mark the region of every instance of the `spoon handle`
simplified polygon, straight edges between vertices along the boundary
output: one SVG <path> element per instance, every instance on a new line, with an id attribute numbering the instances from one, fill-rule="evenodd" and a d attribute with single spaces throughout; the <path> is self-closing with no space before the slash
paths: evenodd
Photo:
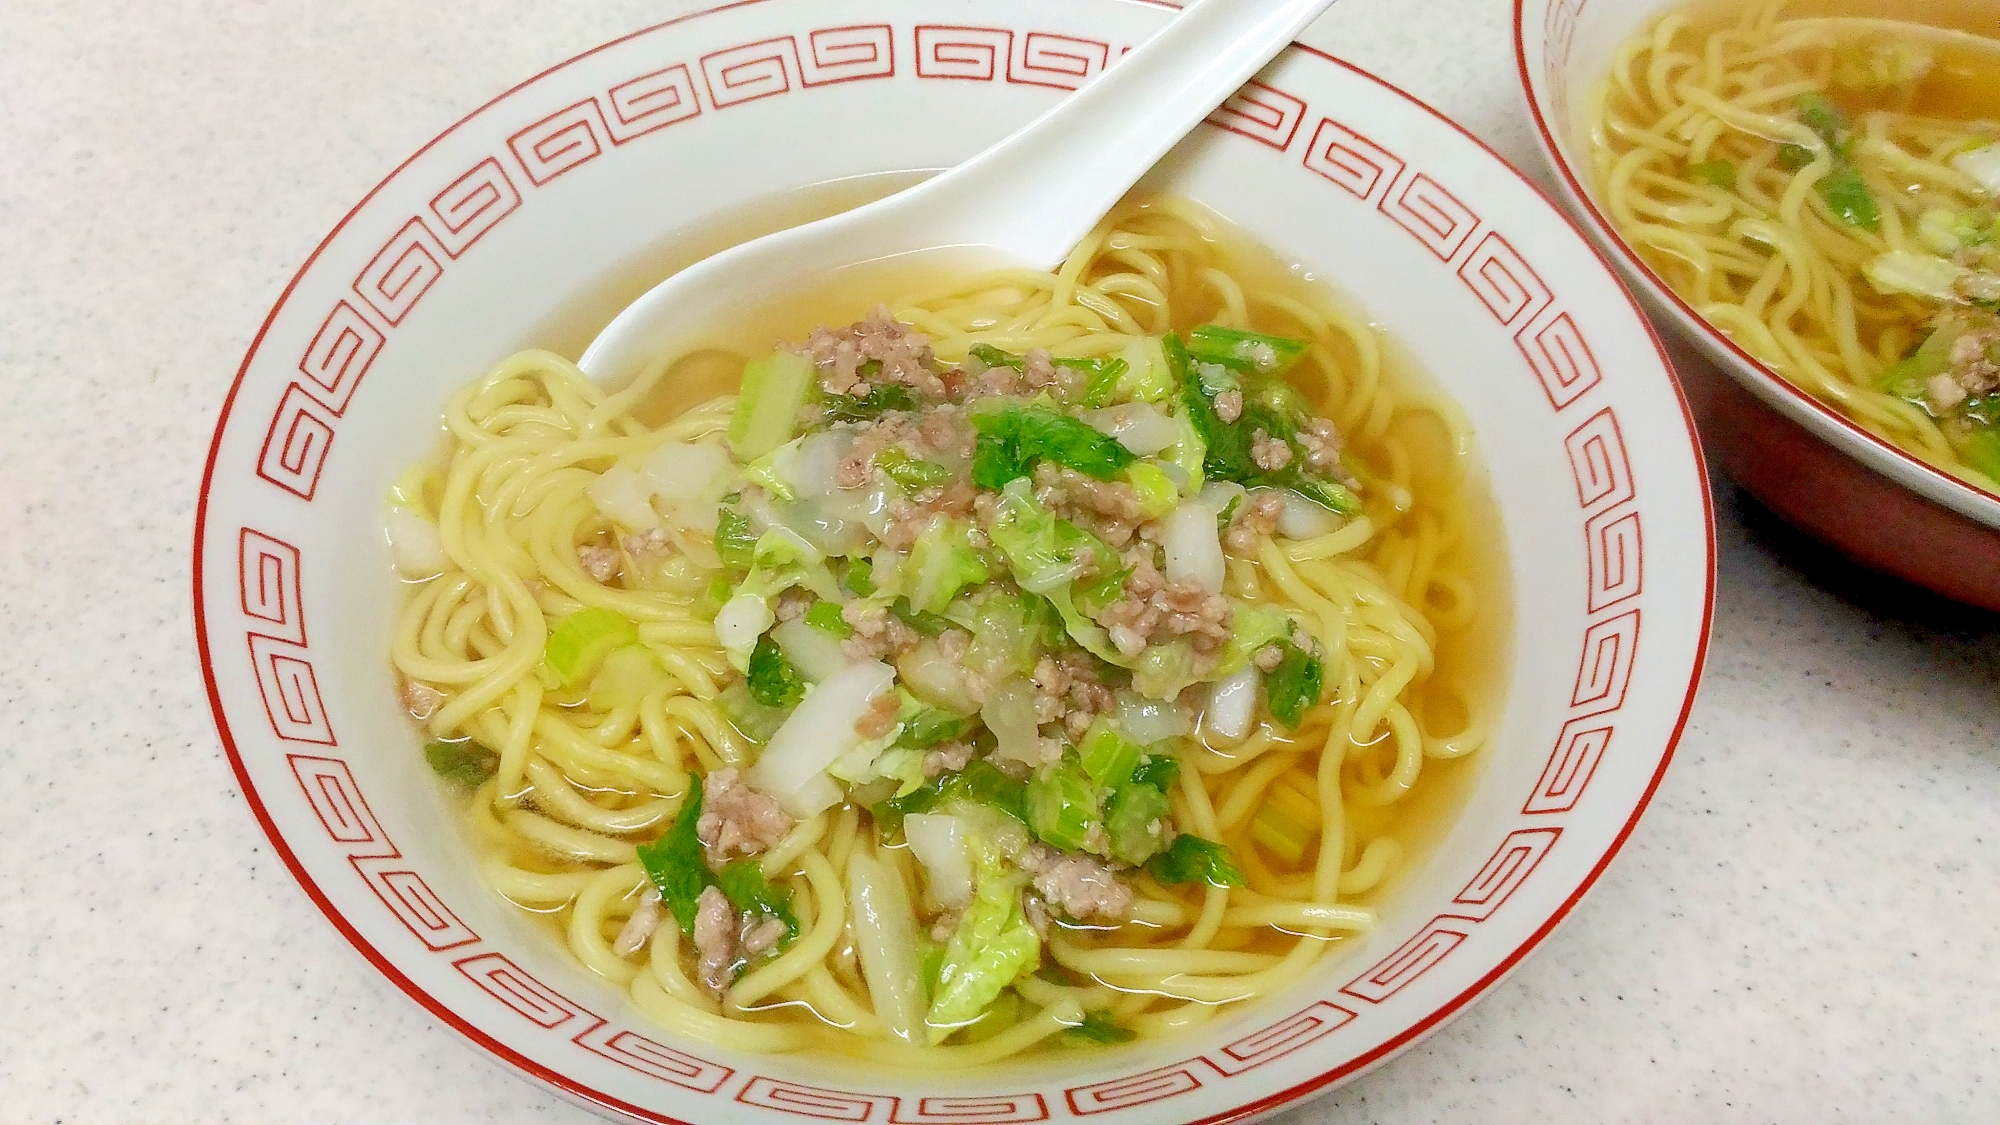
<path id="1" fill-rule="evenodd" d="M 1002 142 L 911 192 L 924 195 L 932 231 L 963 231 L 963 243 L 990 245 L 1035 266 L 1054 267 L 1167 151 L 1291 42 L 1293 38 L 1334 0 L 1196 0 L 1150 38 L 1082 88 Z"/>

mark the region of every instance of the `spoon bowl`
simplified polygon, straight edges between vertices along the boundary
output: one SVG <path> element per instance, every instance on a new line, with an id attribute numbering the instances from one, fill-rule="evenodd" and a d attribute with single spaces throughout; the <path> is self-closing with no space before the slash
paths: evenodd
<path id="1" fill-rule="evenodd" d="M 746 306 L 765 302 L 787 280 L 833 284 L 839 272 L 878 263 L 910 264 L 915 256 L 990 259 L 1037 268 L 1052 268 L 1174 144 L 1270 61 L 1333 0 L 1200 0 L 1084 88 L 971 160 L 906 190 L 852 211 L 758 238 L 699 262 L 661 282 L 612 321 L 582 355 L 578 366 L 605 386 L 621 386 L 647 364 L 685 345 L 698 327 Z"/>

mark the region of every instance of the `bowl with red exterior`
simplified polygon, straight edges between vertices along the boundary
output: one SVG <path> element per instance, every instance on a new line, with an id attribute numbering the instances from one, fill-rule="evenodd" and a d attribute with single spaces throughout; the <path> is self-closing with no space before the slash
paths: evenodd
<path id="1" fill-rule="evenodd" d="M 825 1058 L 736 1054 L 660 1030 L 485 885 L 397 705 L 387 646 L 399 594 L 379 525 L 382 499 L 396 472 L 432 446 L 442 401 L 646 247 L 773 194 L 885 170 L 938 168 L 963 159 L 1061 98 L 1161 25 L 1173 8 L 1128 0 L 966 0 L 942 18 L 929 0 L 754 0 L 645 29 L 558 65 L 474 111 L 398 167 L 330 232 L 278 298 L 227 393 L 204 478 L 195 539 L 194 604 L 200 654 L 220 735 L 256 816 L 305 891 L 368 962 L 477 1050 L 587 1106 L 639 1121 L 1006 1123 L 1086 1120 L 1111 1124 L 1239 1120 L 1277 1109 L 1391 1058 L 1493 987 L 1570 911 L 1620 847 L 1656 786 L 1685 721 L 1704 653 L 1715 579 L 1709 503 L 1691 424 L 1655 338 L 1608 265 L 1547 199 L 1470 136 L 1407 96 L 1340 61 L 1296 47 L 1244 89 L 1169 158 L 1153 186 L 1203 202 L 1355 297 L 1465 409 L 1483 450 L 1514 588 L 1505 699 L 1462 812 L 1380 909 L 1379 926 L 1286 993 L 1229 1011 L 1184 1036 L 966 1074 L 879 1073 Z"/>
<path id="2" fill-rule="evenodd" d="M 1699 315 L 1623 240 L 1597 200 L 1583 121 L 1584 99 L 1605 79 L 1617 48 L 1683 0 L 1515 0 L 1515 48 L 1521 85 L 1541 147 L 1568 205 L 1632 285 L 1655 318 L 1677 339 L 1669 346 L 1708 453 L 1729 474 L 1780 516 L 1870 568 L 1912 582 L 1959 601 L 2000 611 L 2000 498 L 1945 474 L 1861 427 L 1763 365 Z"/>

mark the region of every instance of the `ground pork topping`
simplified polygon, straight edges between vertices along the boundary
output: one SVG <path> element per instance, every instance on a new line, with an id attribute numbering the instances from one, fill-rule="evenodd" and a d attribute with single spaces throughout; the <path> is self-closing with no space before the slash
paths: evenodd
<path id="1" fill-rule="evenodd" d="M 584 571 L 597 583 L 607 583 L 619 573 L 621 558 L 618 548 L 599 545 L 584 545 L 577 548 L 578 561 Z"/>
<path id="2" fill-rule="evenodd" d="M 739 923 L 737 914 L 719 887 L 711 885 L 703 890 L 698 899 L 693 938 L 701 983 L 710 993 L 719 995 L 729 984 L 737 957 L 737 946 Z"/>
<path id="3" fill-rule="evenodd" d="M 1239 389 L 1231 389 L 1216 395 L 1213 405 L 1218 419 L 1226 424 L 1234 424 L 1241 416 L 1244 404 L 1243 392 Z"/>
<path id="4" fill-rule="evenodd" d="M 1132 570 L 1124 587 L 1124 596 L 1097 617 L 1122 655 L 1136 658 L 1151 642 L 1187 637 L 1197 655 L 1212 654 L 1226 645 L 1234 610 L 1227 596 L 1209 593 L 1190 578 L 1167 584 L 1146 550 L 1126 553 Z"/>
<path id="5" fill-rule="evenodd" d="M 819 373 L 821 388 L 828 394 L 866 397 L 872 381 L 906 385 L 921 394 L 936 398 L 944 396 L 945 388 L 936 370 L 928 337 L 893 319 L 885 307 L 878 307 L 865 320 L 843 329 L 816 328 L 808 339 L 794 349 L 813 363 Z M 863 372 L 864 365 L 871 363 L 878 365 Z"/>
<path id="6" fill-rule="evenodd" d="M 888 734 L 897 726 L 897 717 L 901 704 L 899 696 L 893 692 L 883 692 L 872 701 L 868 709 L 854 724 L 854 732 L 864 740 L 876 740 Z"/>
<path id="7" fill-rule="evenodd" d="M 843 642 L 843 651 L 848 659 L 855 662 L 890 659 L 916 646 L 922 637 L 885 607 L 855 600 L 842 609 L 842 618 L 856 632 Z"/>
<path id="8" fill-rule="evenodd" d="M 1225 548 L 1231 553 L 1241 555 L 1253 554 L 1261 540 L 1270 537 L 1275 530 L 1285 502 L 1282 494 L 1274 490 L 1260 490 L 1246 496 L 1238 503 L 1222 539 Z"/>
<path id="9" fill-rule="evenodd" d="M 1342 442 L 1337 429 L 1331 420 L 1321 417 L 1313 419 L 1308 426 L 1297 433 L 1296 440 L 1305 452 L 1305 462 L 1308 468 L 1323 475 L 1344 477 L 1345 473 L 1340 461 Z"/>
<path id="10" fill-rule="evenodd" d="M 1101 682 L 1100 674 L 1093 659 L 1081 652 L 1065 651 L 1042 656 L 1030 677 L 1036 690 L 1035 702 L 1038 725 L 1061 721 L 1065 732 L 1072 741 L 1079 741 L 1097 716 L 1115 709 L 1117 701 L 1112 690 Z"/>
<path id="11" fill-rule="evenodd" d="M 1113 547 L 1124 547 L 1132 538 L 1135 530 L 1144 519 L 1144 506 L 1135 487 L 1120 481 L 1100 481 L 1077 471 L 1044 460 L 1035 467 L 1033 475 L 1037 501 L 1057 515 L 1097 534 Z"/>
<path id="12" fill-rule="evenodd" d="M 656 888 L 648 884 L 643 892 L 638 905 L 621 930 L 614 942 L 613 948 L 620 956 L 632 956 L 645 948 L 659 927 L 664 916 L 664 911 L 661 898 Z"/>
<path id="13" fill-rule="evenodd" d="M 974 750 L 970 743 L 952 742 L 931 749 L 925 755 L 922 766 L 926 779 L 933 778 L 945 773 L 955 773 L 962 770 L 970 763 Z"/>
<path id="14" fill-rule="evenodd" d="M 1294 451 L 1288 443 L 1272 436 L 1259 427 L 1252 433 L 1251 459 L 1259 468 L 1273 472 L 1284 469 L 1293 459 Z"/>
<path id="15" fill-rule="evenodd" d="M 772 797 L 752 789 L 740 780 L 739 771 L 731 766 L 709 773 L 704 780 L 703 804 L 696 829 L 712 869 L 719 870 L 733 858 L 754 856 L 777 844 L 793 827 L 793 820 Z"/>
<path id="16" fill-rule="evenodd" d="M 444 695 L 436 689 L 415 680 L 405 679 L 401 693 L 401 702 L 412 718 L 420 722 L 429 720 L 444 702 Z"/>
<path id="17" fill-rule="evenodd" d="M 2000 388 L 2000 325 L 1966 332 L 1954 342 L 1948 354 L 1946 370 L 1928 381 L 1925 389 L 1931 406 L 1940 413 L 1948 411 L 1972 396 L 1986 394 Z"/>
<path id="18" fill-rule="evenodd" d="M 655 528 L 641 535 L 623 537 L 622 544 L 625 552 L 637 562 L 645 563 L 664 558 L 671 553 L 673 548 L 672 541 L 663 529 Z"/>
<path id="19" fill-rule="evenodd" d="M 1122 921 L 1129 912 L 1133 898 L 1131 887 L 1118 878 L 1118 869 L 1106 861 L 1090 855 L 1064 854 L 1039 843 L 1030 843 L 1017 858 L 1018 865 L 1031 875 L 1034 889 L 1047 903 L 1078 922 Z"/>

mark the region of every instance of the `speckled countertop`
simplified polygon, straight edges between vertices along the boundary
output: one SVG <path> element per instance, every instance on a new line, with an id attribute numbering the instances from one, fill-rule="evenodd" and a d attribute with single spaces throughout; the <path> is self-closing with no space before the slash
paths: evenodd
<path id="1" fill-rule="evenodd" d="M 367 968 L 297 889 L 251 819 L 218 746 L 196 669 L 189 612 L 189 543 L 199 466 L 226 383 L 272 299 L 324 231 L 397 161 L 491 94 L 581 49 L 694 6 L 686 0 L 475 0 L 291 2 L 8 0 L 0 11 L 0 444 L 0 1122 L 583 1122 L 583 1112 L 493 1068 Z M 1892 590 L 1830 562 L 1724 487 L 1719 494 L 1721 583 L 1707 680 L 1672 771 L 1623 854 L 1572 920 L 1487 1000 L 1397 1061 L 1282 1118 L 1287 1122 L 1554 1121 L 1994 1122 L 2000 1108 L 2000 621 Z M 1307 36 L 1424 98 L 1539 176 L 1514 77 L 1503 0 L 1345 0 Z"/>

